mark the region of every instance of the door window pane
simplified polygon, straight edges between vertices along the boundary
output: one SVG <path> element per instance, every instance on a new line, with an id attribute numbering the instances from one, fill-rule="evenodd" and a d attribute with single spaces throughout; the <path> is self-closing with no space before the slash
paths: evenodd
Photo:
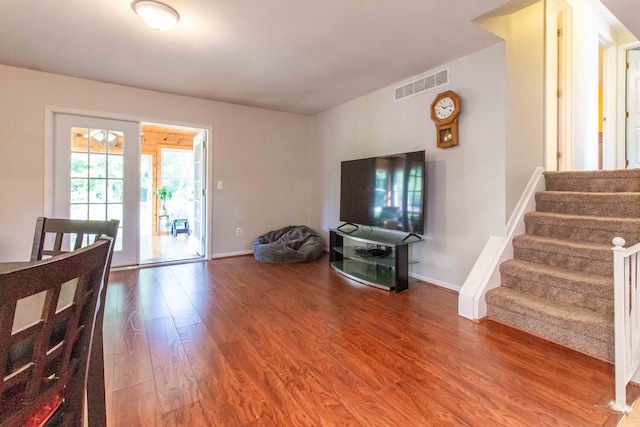
<path id="1" fill-rule="evenodd" d="M 106 176 L 107 165 L 106 161 L 107 157 L 105 154 L 99 154 L 91 153 L 90 158 L 90 176 L 93 178 L 105 178 Z"/>
<path id="2" fill-rule="evenodd" d="M 124 179 L 124 157 L 121 155 L 117 155 L 113 154 L 109 156 L 108 175 L 109 178 L 113 178 Z"/>
<path id="3" fill-rule="evenodd" d="M 72 128 L 71 133 L 71 142 L 72 140 L 71 149 L 72 152 L 84 152 L 84 153 L 88 152 L 89 141 L 89 137 L 88 132 L 90 131 L 86 128 Z"/>
<path id="4" fill-rule="evenodd" d="M 89 203 L 106 203 L 106 180 L 102 179 L 89 179 Z"/>
<path id="5" fill-rule="evenodd" d="M 124 225 L 123 224 L 123 204 L 109 204 L 108 207 L 108 213 L 109 219 L 116 219 L 120 221 L 120 226 Z"/>
<path id="6" fill-rule="evenodd" d="M 92 204 L 90 205 L 89 206 L 89 218 L 87 219 L 94 220 L 106 220 L 106 212 L 105 205 L 101 204 Z"/>
<path id="7" fill-rule="evenodd" d="M 71 153 L 71 177 L 81 177 L 85 178 L 88 177 L 89 166 L 88 159 L 88 154 L 84 153 Z"/>
<path id="8" fill-rule="evenodd" d="M 124 186 L 123 180 L 108 180 L 108 196 L 107 201 L 110 203 L 123 203 L 124 199 L 124 190 L 123 186 Z"/>
<path id="9" fill-rule="evenodd" d="M 70 184 L 71 188 L 70 195 L 70 201 L 73 205 L 73 203 L 87 203 L 88 199 L 89 187 L 87 179 L 71 179 Z"/>
<path id="10" fill-rule="evenodd" d="M 84 204 L 72 204 L 70 207 L 70 219 L 75 219 L 86 220 L 88 217 L 88 205 Z"/>

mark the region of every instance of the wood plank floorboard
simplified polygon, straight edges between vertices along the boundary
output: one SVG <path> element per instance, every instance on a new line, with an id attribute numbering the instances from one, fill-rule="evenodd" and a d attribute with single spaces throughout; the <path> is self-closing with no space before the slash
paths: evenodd
<path id="1" fill-rule="evenodd" d="M 108 426 L 242 426 L 246 427 L 303 426 L 601 426 L 615 418 L 605 404 L 613 398 L 613 365 L 493 322 L 475 323 L 457 316 L 457 294 L 422 282 L 412 283 L 408 291 L 398 294 L 373 288 L 345 278 L 331 269 L 326 256 L 312 263 L 285 265 L 260 263 L 250 256 L 187 264 L 112 272 L 106 300 L 104 331 Z"/>

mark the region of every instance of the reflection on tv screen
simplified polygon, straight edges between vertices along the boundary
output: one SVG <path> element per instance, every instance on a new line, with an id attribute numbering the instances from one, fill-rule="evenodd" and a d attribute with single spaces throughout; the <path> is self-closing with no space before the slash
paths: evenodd
<path id="1" fill-rule="evenodd" d="M 341 162 L 341 195 L 340 218 L 343 222 L 380 227 L 385 229 L 424 234 L 425 164 L 425 151 L 416 152 Z"/>

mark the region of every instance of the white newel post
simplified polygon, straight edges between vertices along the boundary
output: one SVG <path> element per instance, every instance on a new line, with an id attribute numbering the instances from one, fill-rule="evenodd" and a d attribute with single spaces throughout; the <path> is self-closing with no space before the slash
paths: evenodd
<path id="1" fill-rule="evenodd" d="M 632 410 L 626 401 L 627 367 L 627 336 L 629 324 L 629 317 L 627 313 L 626 307 L 629 300 L 629 290 L 626 284 L 625 276 L 624 272 L 625 268 L 625 250 L 624 246 L 625 242 L 624 238 L 617 237 L 611 242 L 615 245 L 612 249 L 613 253 L 614 275 L 614 315 L 615 365 L 614 369 L 615 375 L 615 401 L 610 404 L 617 411 L 628 413 Z"/>

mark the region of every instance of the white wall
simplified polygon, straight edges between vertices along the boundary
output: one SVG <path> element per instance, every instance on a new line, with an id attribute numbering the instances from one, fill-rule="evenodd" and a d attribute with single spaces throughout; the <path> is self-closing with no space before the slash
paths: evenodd
<path id="1" fill-rule="evenodd" d="M 339 225 L 340 162 L 345 160 L 426 149 L 428 173 L 427 226 L 426 241 L 413 245 L 413 257 L 420 262 L 411 267 L 413 274 L 430 282 L 459 290 L 489 235 L 504 235 L 505 215 L 504 165 L 505 161 L 505 95 L 504 44 L 500 43 L 491 47 L 424 73 L 428 74 L 446 67 L 450 69 L 450 84 L 394 103 L 394 86 L 385 88 L 345 104 L 314 117 L 311 132 L 314 150 L 312 156 L 316 180 L 318 184 L 311 207 L 312 227 L 326 231 Z M 429 115 L 430 105 L 437 93 L 451 89 L 461 96 L 462 111 L 459 121 L 460 146 L 448 149 L 436 149 L 435 127 Z"/>
<path id="2" fill-rule="evenodd" d="M 505 35 L 506 101 L 506 199 L 505 210 L 507 218 L 510 216 L 536 167 L 544 165 L 544 125 L 543 121 L 544 103 L 544 26 L 545 14 L 543 2 L 539 2 L 507 17 Z"/>
<path id="3" fill-rule="evenodd" d="M 212 128 L 213 164 L 209 186 L 213 199 L 213 212 L 209 222 L 209 229 L 213 236 L 212 255 L 249 250 L 255 237 L 269 230 L 291 224 L 308 223 L 310 185 L 307 169 L 309 142 L 307 136 L 309 117 L 283 113 L 149 91 L 5 66 L 0 66 L 0 187 L 0 261 L 25 260 L 29 258 L 36 217 L 44 214 L 44 168 L 45 106 L 85 110 L 158 123 L 190 125 Z M 216 191 L 211 183 L 223 179 L 225 189 Z M 236 227 L 243 227 L 243 236 L 236 236 Z"/>
<path id="4" fill-rule="evenodd" d="M 497 13 L 490 13 L 476 19 L 477 24 L 499 36 L 505 40 L 505 107 L 506 115 L 505 130 L 506 136 L 505 169 L 505 181 L 506 191 L 505 212 L 507 219 L 511 215 L 530 177 L 538 166 L 543 166 L 544 158 L 544 43 L 545 13 L 543 1 L 539 1 L 522 9 L 507 14 Z"/>
<path id="5" fill-rule="evenodd" d="M 572 170 L 598 170 L 598 118 L 599 54 L 599 32 L 606 27 L 600 27 L 598 18 L 586 5 L 579 1 L 573 3 L 573 53 L 572 57 L 573 95 L 573 113 Z"/>

